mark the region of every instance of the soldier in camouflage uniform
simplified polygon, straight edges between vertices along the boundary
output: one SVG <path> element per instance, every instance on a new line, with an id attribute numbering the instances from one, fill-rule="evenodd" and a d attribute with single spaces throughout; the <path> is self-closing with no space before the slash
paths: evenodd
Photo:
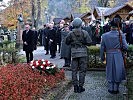
<path id="1" fill-rule="evenodd" d="M 85 77 L 87 68 L 87 47 L 85 46 L 90 45 L 91 41 L 92 42 L 90 37 L 88 33 L 87 32 L 87 31 L 81 29 L 82 24 L 82 20 L 79 18 L 75 18 L 73 21 L 72 26 L 73 24 L 74 29 L 70 32 L 66 38 L 66 44 L 71 46 L 71 52 L 72 62 L 71 66 L 72 70 L 72 79 L 74 87 L 74 92 L 76 93 L 80 93 L 86 90 L 83 87 L 85 81 Z M 79 71 L 79 79 L 78 81 L 77 75 L 78 69 Z"/>

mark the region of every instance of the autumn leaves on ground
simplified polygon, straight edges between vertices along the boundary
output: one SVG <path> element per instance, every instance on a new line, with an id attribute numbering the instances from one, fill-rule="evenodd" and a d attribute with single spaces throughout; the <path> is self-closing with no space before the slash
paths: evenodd
<path id="1" fill-rule="evenodd" d="M 52 88 L 56 87 L 58 83 L 64 80 L 64 72 L 65 71 L 61 70 L 54 74 L 56 75 L 45 74 L 47 73 L 40 74 L 38 70 L 33 70 L 30 65 L 24 64 L 19 64 L 15 65 L 7 65 L 3 67 L 0 68 L 0 100 L 24 100 L 24 99 L 28 100 L 32 100 L 37 98 L 43 94 L 45 93 Z"/>

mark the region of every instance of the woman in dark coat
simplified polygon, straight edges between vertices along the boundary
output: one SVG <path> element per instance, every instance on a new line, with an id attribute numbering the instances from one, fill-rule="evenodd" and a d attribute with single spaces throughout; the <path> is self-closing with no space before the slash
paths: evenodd
<path id="1" fill-rule="evenodd" d="M 69 26 L 67 26 L 63 28 L 65 29 L 63 31 L 62 29 L 61 36 L 62 39 L 61 44 L 61 58 L 64 58 L 65 62 L 64 66 L 62 67 L 70 67 L 71 59 L 71 49 L 69 44 L 68 46 L 65 42 L 65 39 L 68 34 L 70 30 L 69 31 Z"/>
<path id="2" fill-rule="evenodd" d="M 33 32 L 34 31 L 30 30 L 30 26 L 28 25 L 25 26 L 26 30 L 22 32 L 24 33 L 22 35 L 23 45 L 23 51 L 25 51 L 26 55 L 27 63 L 28 63 L 33 60 L 33 56 L 34 44 L 34 37 Z"/>
<path id="3" fill-rule="evenodd" d="M 56 38 L 57 40 L 56 35 L 56 31 L 53 27 L 53 24 L 49 24 L 49 28 L 50 27 L 48 35 L 49 35 L 49 39 L 50 53 L 51 57 L 50 58 L 54 59 L 56 56 L 57 47 L 57 43 Z"/>

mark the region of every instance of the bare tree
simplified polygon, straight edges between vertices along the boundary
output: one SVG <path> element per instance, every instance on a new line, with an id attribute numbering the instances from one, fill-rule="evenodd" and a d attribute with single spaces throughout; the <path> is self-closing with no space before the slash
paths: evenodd
<path id="1" fill-rule="evenodd" d="M 35 0 L 31 0 L 31 4 L 32 8 L 31 6 L 32 11 L 31 14 L 32 26 L 33 28 L 35 25 L 35 13 L 36 15 L 35 6 Z"/>
<path id="2" fill-rule="evenodd" d="M 41 4 L 40 0 L 37 0 L 37 16 L 36 23 L 36 27 L 38 27 L 40 21 L 41 13 Z"/>
<path id="3" fill-rule="evenodd" d="M 98 1 L 99 5 L 100 6 L 105 7 L 109 6 L 108 5 L 109 0 L 100 0 Z"/>

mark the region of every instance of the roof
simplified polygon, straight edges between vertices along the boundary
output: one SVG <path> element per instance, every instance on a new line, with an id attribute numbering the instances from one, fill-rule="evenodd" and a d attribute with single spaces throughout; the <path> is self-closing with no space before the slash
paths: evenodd
<path id="1" fill-rule="evenodd" d="M 130 13 L 129 11 L 129 14 L 133 14 L 133 9 Z"/>
<path id="2" fill-rule="evenodd" d="M 109 9 L 109 10 L 105 12 L 105 16 L 111 15 L 112 14 L 116 12 L 126 6 L 127 5 L 120 5 L 122 6 L 115 7 L 111 9 Z"/>
<path id="3" fill-rule="evenodd" d="M 85 12 L 87 13 L 84 13 L 79 17 L 82 18 L 87 15 L 91 16 L 90 15 L 92 14 L 89 12 Z"/>
<path id="4" fill-rule="evenodd" d="M 59 22 L 63 19 L 61 18 L 54 18 L 53 21 L 55 24 L 59 24 Z"/>
<path id="5" fill-rule="evenodd" d="M 104 13 L 111 9 L 112 8 L 102 7 L 95 7 L 96 11 L 99 17 L 100 16 L 103 14 L 106 14 Z"/>
<path id="6" fill-rule="evenodd" d="M 78 16 L 80 19 L 82 14 L 78 13 L 75 13 L 71 15 L 74 17 L 72 18 L 77 18 Z"/>
<path id="7" fill-rule="evenodd" d="M 95 7 L 96 11 L 99 17 L 100 16 L 103 14 L 105 15 L 103 16 L 108 16 L 116 12 L 126 6 L 128 6 L 132 8 L 133 10 L 133 7 L 129 6 L 131 5 L 126 4 L 112 8 L 104 7 Z"/>

